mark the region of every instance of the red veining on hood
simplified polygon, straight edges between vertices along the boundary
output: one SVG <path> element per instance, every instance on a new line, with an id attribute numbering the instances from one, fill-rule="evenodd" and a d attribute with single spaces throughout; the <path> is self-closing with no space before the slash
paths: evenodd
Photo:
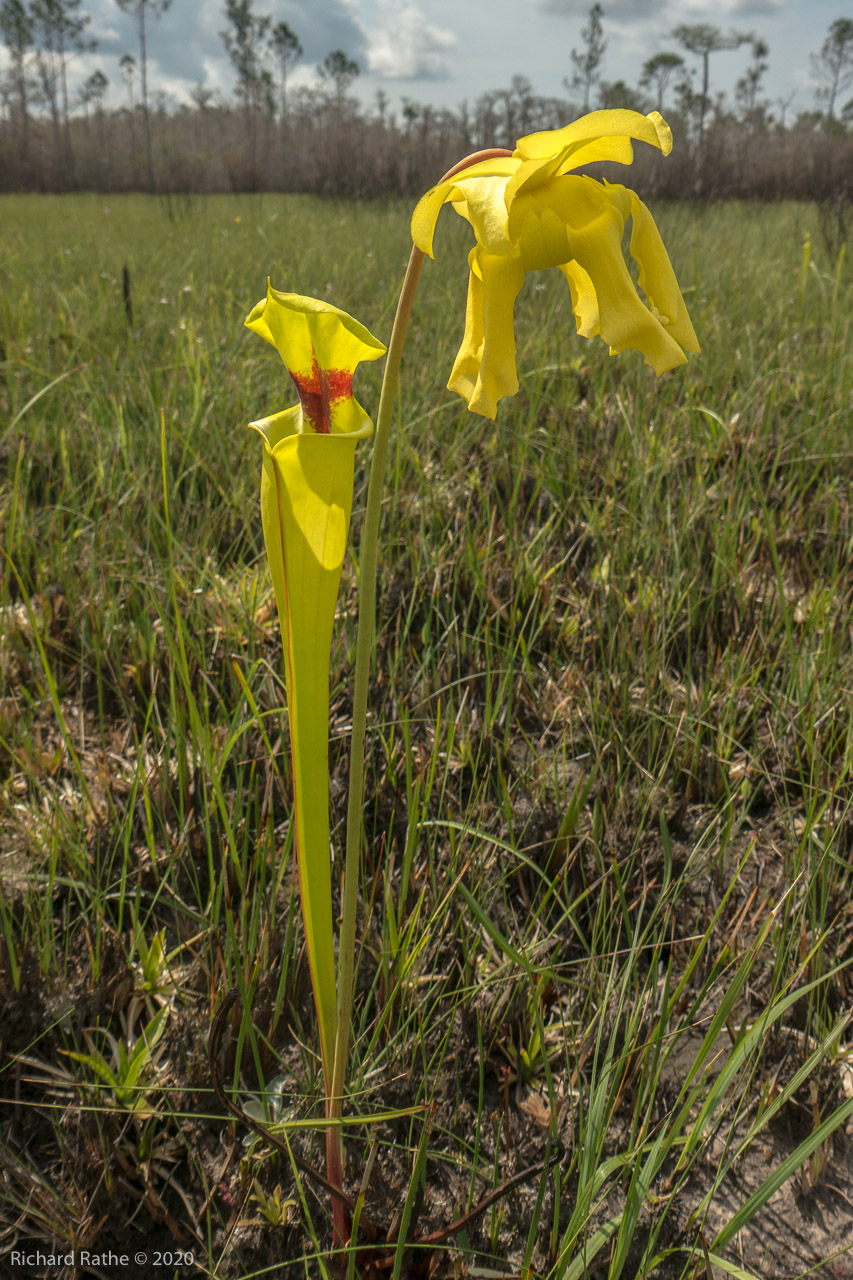
<path id="1" fill-rule="evenodd" d="M 290 371 L 292 380 L 296 386 L 305 416 L 314 432 L 320 434 L 330 434 L 332 405 L 337 401 L 351 397 L 353 376 L 351 371 L 340 369 L 320 369 L 315 353 L 311 371 L 307 374 Z"/>

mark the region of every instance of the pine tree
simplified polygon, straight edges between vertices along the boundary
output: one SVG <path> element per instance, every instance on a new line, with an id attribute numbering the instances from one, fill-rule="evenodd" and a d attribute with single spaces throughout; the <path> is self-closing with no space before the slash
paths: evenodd
<path id="1" fill-rule="evenodd" d="M 585 48 L 580 51 L 573 49 L 570 56 L 575 68 L 571 81 L 563 80 L 569 92 L 581 90 L 583 97 L 583 113 L 589 112 L 592 86 L 599 78 L 599 70 L 607 44 L 603 31 L 602 19 L 604 14 L 601 4 L 595 3 L 589 12 L 589 20 L 581 33 Z"/>
<path id="2" fill-rule="evenodd" d="M 11 63 L 9 82 L 12 97 L 16 103 L 13 117 L 18 138 L 18 152 L 21 163 L 25 165 L 28 159 L 29 145 L 29 100 L 30 84 L 26 63 L 33 40 L 33 33 L 31 20 L 21 0 L 4 0 L 0 10 L 0 29 Z"/>
<path id="3" fill-rule="evenodd" d="M 688 51 L 702 58 L 702 88 L 698 100 L 698 139 L 700 148 L 704 140 L 705 119 L 710 101 L 709 94 L 709 62 L 711 53 L 735 49 L 753 40 L 752 34 L 731 31 L 727 36 L 718 28 L 710 24 L 682 25 L 676 27 L 672 34 Z"/>
<path id="4" fill-rule="evenodd" d="M 853 19 L 840 18 L 832 23 L 819 54 L 812 56 L 812 70 L 818 82 L 818 97 L 827 101 L 826 118 L 830 121 L 834 119 L 835 106 L 838 95 L 846 90 L 853 82 Z"/>
<path id="5" fill-rule="evenodd" d="M 151 18 L 158 19 L 170 8 L 171 0 L 115 0 L 121 10 L 133 18 L 136 25 L 140 54 L 141 98 L 145 139 L 147 177 L 149 190 L 153 190 L 154 184 L 153 161 L 150 126 L 147 71 L 147 51 L 148 29 Z"/>

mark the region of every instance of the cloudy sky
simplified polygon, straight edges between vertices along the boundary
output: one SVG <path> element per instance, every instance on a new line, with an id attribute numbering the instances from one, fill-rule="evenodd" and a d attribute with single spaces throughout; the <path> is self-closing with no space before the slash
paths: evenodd
<path id="1" fill-rule="evenodd" d="M 305 52 L 290 84 L 316 84 L 315 66 L 333 49 L 342 49 L 359 63 L 362 73 L 353 90 L 368 104 L 381 88 L 395 111 L 403 98 L 452 108 L 489 90 L 508 87 L 513 75 L 528 77 L 536 93 L 547 96 L 567 96 L 561 80 L 570 73 L 570 51 L 581 46 L 581 34 L 592 0 L 254 0 L 254 10 L 287 22 L 300 39 Z M 833 20 L 853 16 L 852 0 L 780 0 L 603 0 L 605 33 L 608 43 L 602 67 L 604 78 L 636 85 L 643 62 L 658 51 L 677 47 L 670 34 L 675 24 L 709 22 L 727 30 L 755 32 L 771 49 L 764 93 L 775 104 L 794 98 L 787 115 L 815 106 L 809 54 L 818 50 Z M 235 80 L 219 35 L 226 25 L 223 0 L 177 0 L 152 28 L 149 38 L 149 78 L 151 90 L 167 92 L 173 105 L 186 100 L 193 86 L 200 83 L 228 98 Z M 92 19 L 90 30 L 99 42 L 97 52 L 76 57 L 71 78 L 76 85 L 99 66 L 111 81 L 107 102 L 116 106 L 125 98 L 117 59 L 125 52 L 138 53 L 134 25 L 113 0 L 82 0 Z M 712 89 L 730 92 L 750 60 L 748 45 L 736 51 L 717 53 L 712 59 Z"/>

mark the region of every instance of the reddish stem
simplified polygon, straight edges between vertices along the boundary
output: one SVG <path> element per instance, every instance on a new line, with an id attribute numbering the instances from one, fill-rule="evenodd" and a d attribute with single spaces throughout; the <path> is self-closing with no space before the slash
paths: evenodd
<path id="1" fill-rule="evenodd" d="M 337 1126 L 331 1125 L 326 1129 L 326 1174 L 329 1182 L 335 1186 L 343 1188 L 344 1182 L 343 1155 L 343 1147 L 340 1130 Z M 333 1241 L 338 1246 L 344 1246 L 349 1242 L 351 1235 L 351 1221 L 346 1205 L 336 1197 L 332 1197 Z M 328 1119 L 331 1109 L 331 1099 L 327 1099 L 326 1110 Z"/>
<path id="2" fill-rule="evenodd" d="M 504 148 L 491 148 L 472 153 L 467 156 L 451 168 L 436 185 L 440 185 L 443 182 L 447 181 L 462 170 L 482 161 L 494 158 L 509 157 L 514 154 L 511 150 Z"/>

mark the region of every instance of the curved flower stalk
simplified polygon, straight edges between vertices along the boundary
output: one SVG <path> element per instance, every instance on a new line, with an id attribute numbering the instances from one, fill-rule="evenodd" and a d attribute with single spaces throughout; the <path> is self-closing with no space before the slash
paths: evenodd
<path id="1" fill-rule="evenodd" d="M 602 336 L 613 354 L 628 348 L 639 350 L 657 375 L 685 361 L 699 346 L 667 254 L 650 212 L 634 192 L 623 186 L 571 173 L 579 167 L 599 160 L 630 164 L 633 158 L 632 139 L 641 140 L 668 154 L 673 144 L 669 128 L 657 111 L 647 116 L 628 110 L 605 110 L 589 114 L 562 129 L 533 134 L 519 140 L 512 155 L 485 160 L 438 184 L 419 201 L 411 221 L 414 245 L 432 257 L 434 226 L 446 201 L 473 227 L 477 242 L 469 257 L 470 274 L 465 333 L 448 385 L 467 401 L 469 410 L 494 418 L 499 400 L 518 391 L 513 326 L 514 303 L 527 272 L 557 266 L 568 280 L 578 334 L 584 337 Z M 621 238 L 628 218 L 632 220 L 630 251 L 639 268 L 639 283 L 647 301 L 641 300 L 622 255 Z"/>
<path id="2" fill-rule="evenodd" d="M 300 395 L 297 405 L 250 424 L 262 437 L 264 448 L 261 493 L 262 524 L 283 639 L 293 775 L 295 839 L 306 944 L 316 1006 L 328 1106 L 330 1094 L 337 1015 L 330 859 L 328 749 L 329 666 L 333 624 L 353 498 L 355 447 L 374 430 L 370 418 L 352 395 L 353 374 L 360 361 L 381 358 L 386 348 L 353 318 L 329 304 L 268 288 L 267 296 L 250 313 L 244 324 L 277 348 Z M 335 1134 L 329 1149 L 340 1145 Z"/>

